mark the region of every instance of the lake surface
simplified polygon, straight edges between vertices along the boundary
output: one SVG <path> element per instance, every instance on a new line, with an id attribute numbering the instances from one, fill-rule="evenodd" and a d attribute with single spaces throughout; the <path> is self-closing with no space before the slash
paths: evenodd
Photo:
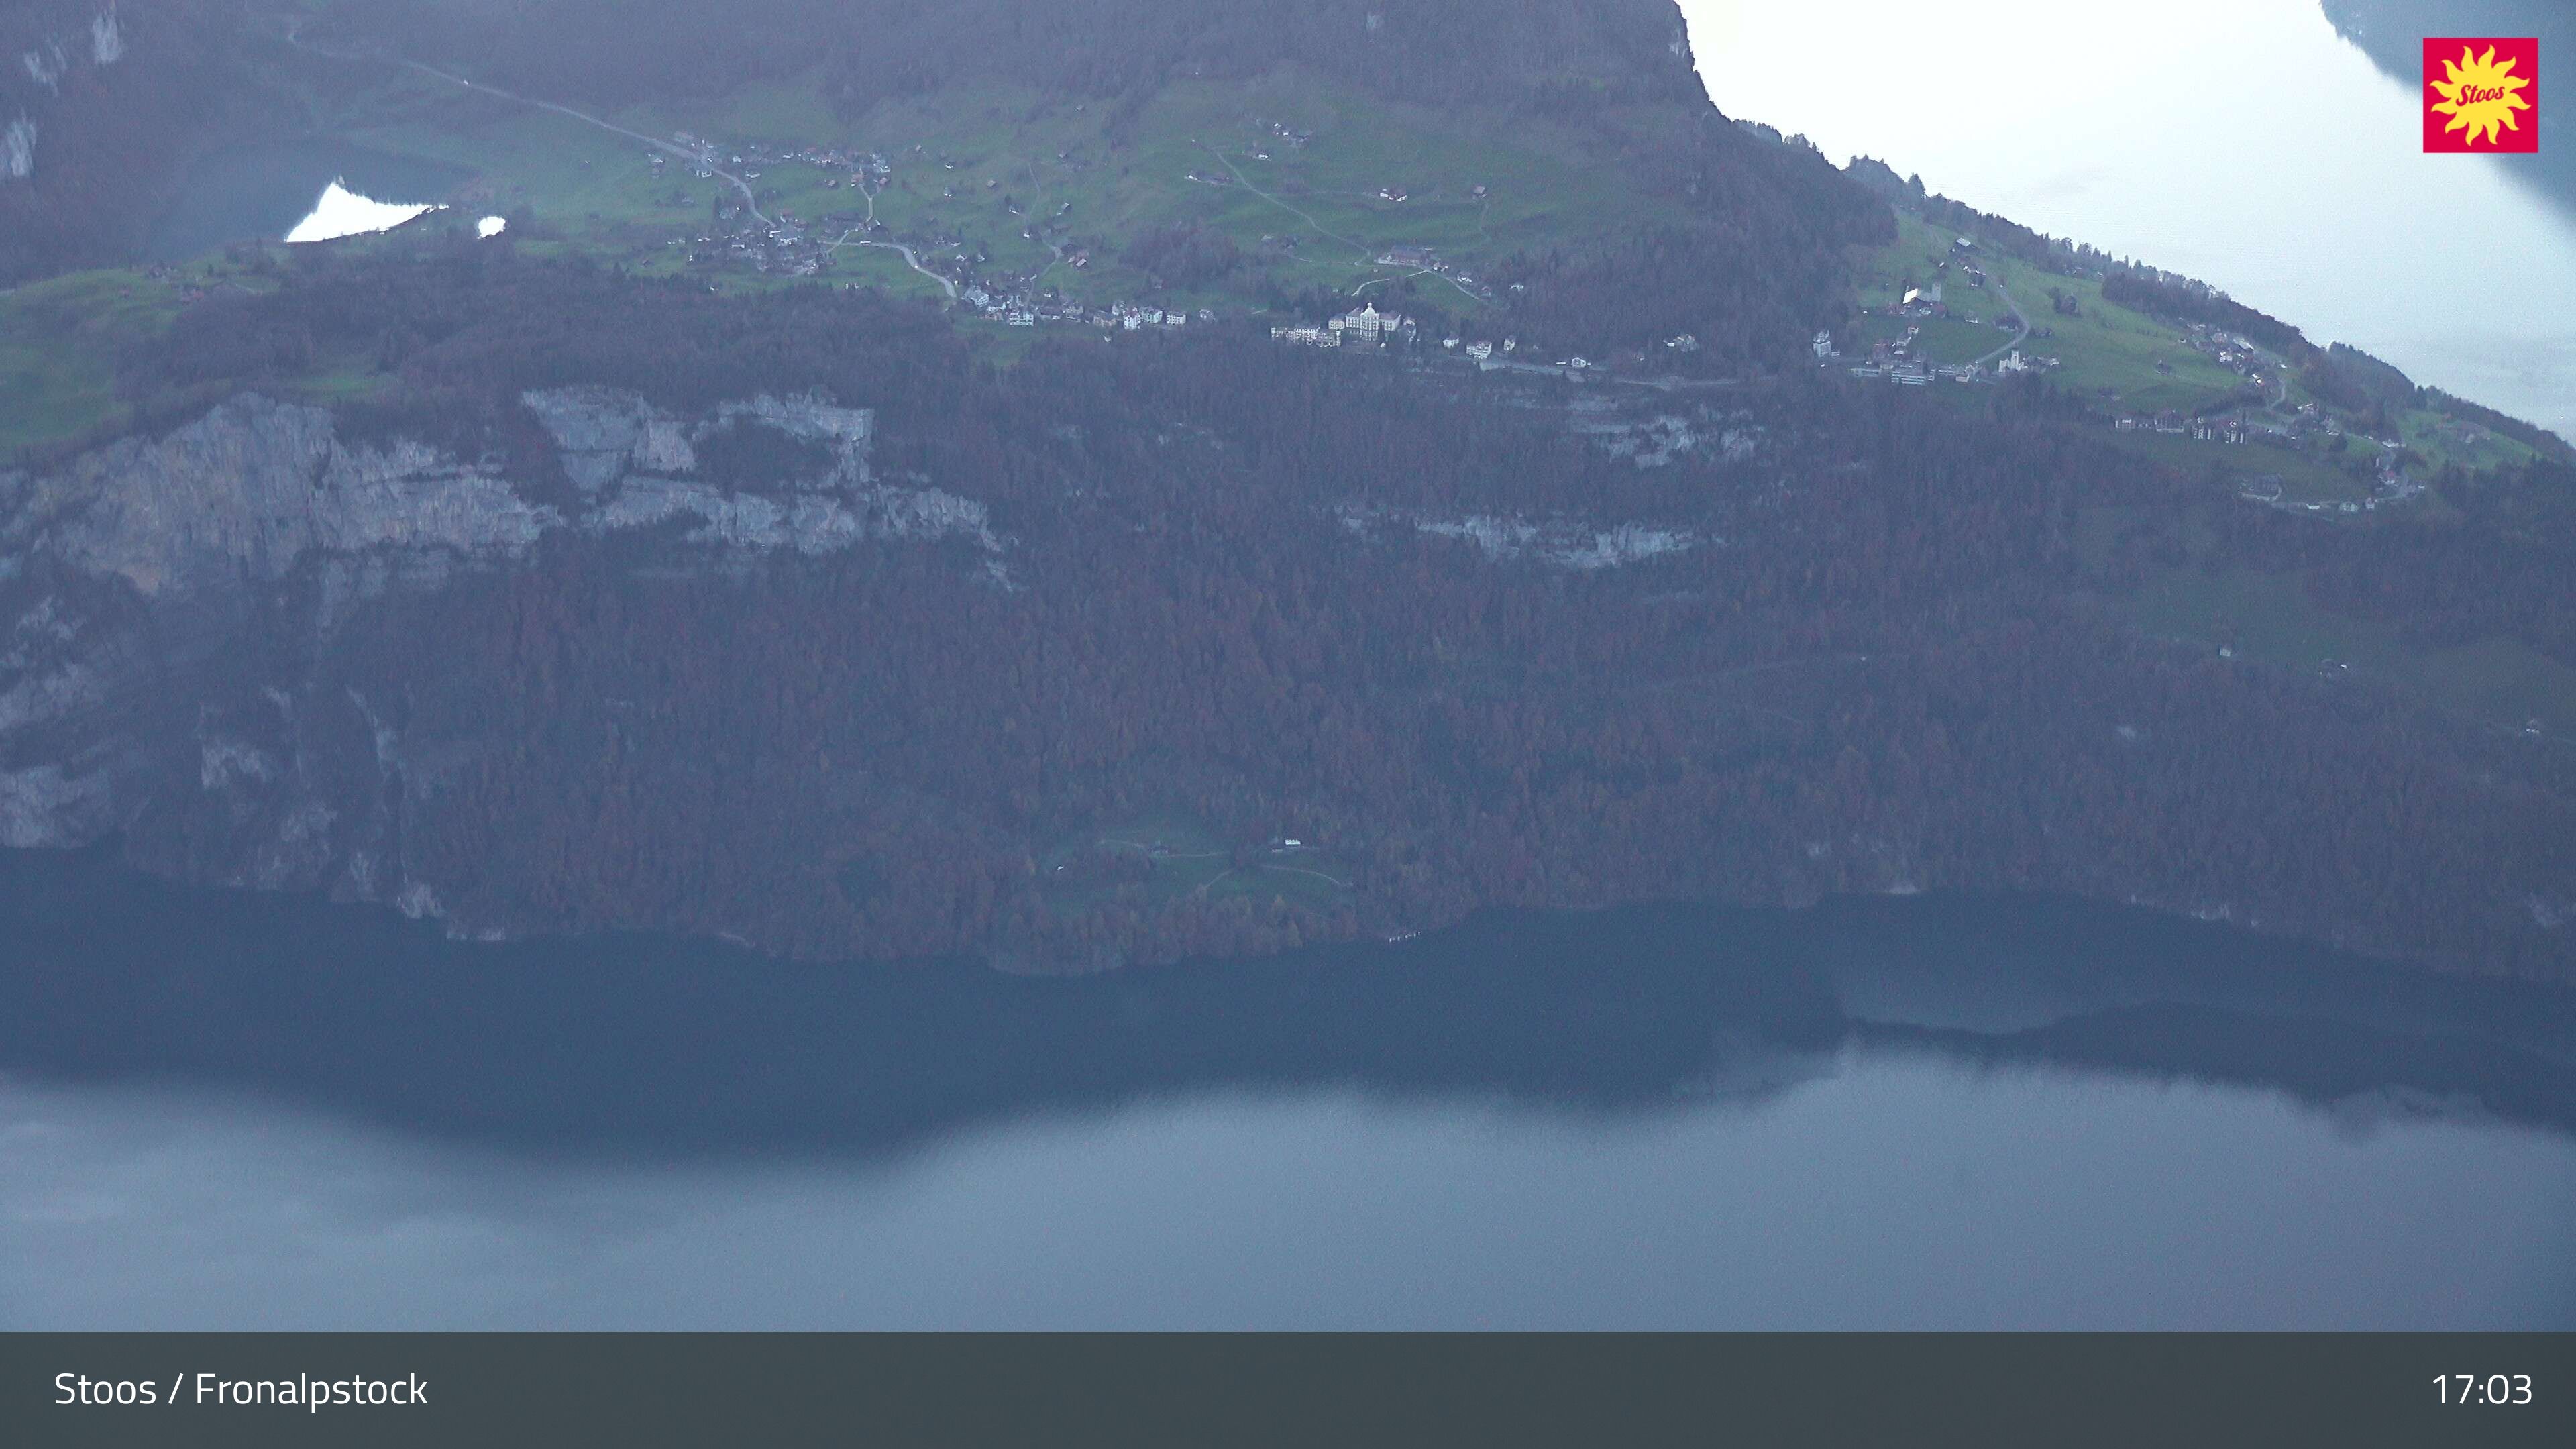
<path id="1" fill-rule="evenodd" d="M 658 938 L 473 948 L 379 912 L 152 885 L 93 855 L 0 854 L 0 1301 L 0 1327 L 1354 1326 L 2576 1327 L 2576 992 L 2448 980 L 2123 910 L 2005 897 L 1839 902 L 1805 913 L 1666 908 L 1593 915 L 1493 915 L 1421 940 L 1079 979 L 1020 979 L 965 965 L 799 966 Z"/>
<path id="2" fill-rule="evenodd" d="M 1876 156 L 1934 190 L 2041 230 L 2197 277 L 2304 329 L 2315 342 L 2344 341 L 2385 358 L 2417 380 L 2576 436 L 2576 259 L 2576 207 L 2494 158 L 2422 154 L 2418 92 L 2338 34 L 2316 0 L 2160 0 L 2151 6 L 2065 4 L 2063 0 L 1970 0 L 1930 9 L 1901 0 L 1813 0 L 1793 6 L 1746 0 L 1681 0 L 1704 81 L 1723 111 L 1809 137 L 1837 164 L 1858 153 Z M 2564 126 L 2544 132 L 2545 145 L 2568 139 Z"/>
<path id="3" fill-rule="evenodd" d="M 219 152 L 191 174 L 145 242 L 145 256 L 157 262 L 182 262 L 241 240 L 283 241 L 320 208 L 336 182 L 354 198 L 397 207 L 418 207 L 440 202 L 470 174 L 429 161 L 328 139 L 307 139 L 249 145 Z"/>

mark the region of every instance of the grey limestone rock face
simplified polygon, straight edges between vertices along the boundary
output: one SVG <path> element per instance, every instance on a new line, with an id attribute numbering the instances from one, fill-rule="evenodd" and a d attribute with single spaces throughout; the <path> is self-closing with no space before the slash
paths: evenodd
<path id="1" fill-rule="evenodd" d="M 277 580 L 309 552 L 359 552 L 376 548 L 439 549 L 477 558 L 515 558 L 562 518 L 553 510 L 526 502 L 501 478 L 406 441 L 380 447 L 339 443 L 328 411 L 245 396 L 158 440 L 129 439 L 83 456 L 36 486 L 35 511 L 58 519 L 38 544 L 81 571 L 119 577 L 146 596 L 224 585 L 245 572 L 253 579 Z"/>
<path id="2" fill-rule="evenodd" d="M 964 534 L 991 556 L 1005 549 L 982 504 L 938 489 L 875 483 L 869 465 L 875 425 L 872 410 L 842 407 L 808 396 L 723 403 L 711 415 L 692 421 L 664 412 L 633 394 L 605 388 L 579 387 L 524 393 L 522 400 L 546 427 L 572 480 L 590 502 L 577 524 L 592 534 L 652 527 L 687 517 L 700 523 L 685 536 L 693 544 L 758 552 L 830 553 L 870 539 L 929 540 Z M 716 433 L 749 424 L 825 446 L 833 465 L 819 477 L 779 479 L 768 492 L 733 492 L 692 476 L 698 469 L 698 448 Z"/>
<path id="3" fill-rule="evenodd" d="M 103 68 L 114 64 L 124 57 L 126 44 L 119 17 L 112 6 L 93 18 L 90 28 L 93 64 Z"/>
<path id="4" fill-rule="evenodd" d="M 67 847 L 84 844 L 117 827 L 111 782 L 102 774 L 74 775 L 61 765 L 47 764 L 21 770 L 0 769 L 0 846 L 12 848 Z"/>
<path id="5" fill-rule="evenodd" d="M 463 462 L 415 440 L 360 444 L 340 439 L 328 410 L 244 395 L 160 439 L 128 439 L 80 457 L 44 478 L 0 473 L 0 541 L 14 573 L 30 555 L 49 557 L 82 573 L 117 578 L 148 599 L 283 578 L 308 556 L 377 558 L 434 555 L 457 561 L 504 564 L 523 558 L 547 532 L 572 526 L 594 534 L 655 525 L 685 513 L 704 521 L 692 542 L 759 551 L 825 552 L 870 538 L 925 539 L 963 533 L 994 553 L 1003 548 L 981 504 L 934 489 L 875 485 L 867 472 L 874 416 L 808 399 L 757 398 L 689 423 L 630 393 L 586 387 L 528 393 L 523 400 L 557 442 L 566 469 L 587 498 L 576 517 L 526 498 L 491 466 Z M 837 466 L 821 480 L 781 480 L 788 495 L 731 492 L 694 479 L 697 440 L 746 418 L 831 445 Z"/>
<path id="6" fill-rule="evenodd" d="M 717 425 L 728 425 L 742 418 L 752 418 L 795 436 L 865 447 L 872 440 L 873 410 L 837 407 L 811 395 L 780 399 L 763 393 L 749 401 L 724 403 L 718 408 Z"/>
<path id="7" fill-rule="evenodd" d="M 767 395 L 721 404 L 711 416 L 690 421 L 658 408 L 634 394 L 600 386 L 526 391 L 521 400 L 547 429 L 575 486 L 590 495 L 610 490 L 630 477 L 671 478 L 693 474 L 698 468 L 697 448 L 713 433 L 746 424 L 766 426 L 795 439 L 824 444 L 835 460 L 831 471 L 818 479 L 777 481 L 826 489 L 862 487 L 869 482 L 868 461 L 874 433 L 873 410 L 841 407 L 807 395 L 782 399 Z"/>
<path id="8" fill-rule="evenodd" d="M 635 395 L 595 386 L 525 392 L 521 400 L 538 418 L 555 441 L 567 475 L 584 493 L 598 493 L 633 472 L 672 474 L 693 472 L 697 464 L 686 425 Z"/>
<path id="9" fill-rule="evenodd" d="M 972 540 L 997 578 L 1007 548 L 980 502 L 929 487 L 879 485 L 868 472 L 875 415 L 808 397 L 760 397 L 687 419 L 617 389 L 582 387 L 528 393 L 522 400 L 551 435 L 578 494 L 568 505 L 534 500 L 492 463 L 467 461 L 417 441 L 347 439 L 327 409 L 244 394 L 159 438 L 125 438 L 42 473 L 0 472 L 0 847 L 74 847 L 125 831 L 130 853 L 171 874 L 241 886 L 322 890 L 441 917 L 470 890 L 419 861 L 412 823 L 490 743 L 470 720 L 425 730 L 405 714 L 398 662 L 361 688 L 323 663 L 352 622 L 395 607 L 432 621 L 461 580 L 528 567 L 549 534 L 592 539 L 680 522 L 693 525 L 648 549 L 658 568 L 713 568 L 733 576 L 767 558 L 814 557 L 878 541 Z M 827 449 L 829 471 L 742 491 L 699 477 L 701 443 L 716 430 L 765 425 Z"/>
<path id="10" fill-rule="evenodd" d="M 1620 522 L 1607 525 L 1564 519 L 1531 520 L 1523 517 L 1478 514 L 1455 517 L 1417 517 L 1410 524 L 1421 533 L 1471 542 L 1489 561 L 1505 563 L 1524 560 L 1558 568 L 1586 571 L 1627 566 L 1700 546 L 1705 541 L 1686 530 L 1637 522 Z M 1364 513 L 1345 511 L 1344 525 L 1365 536 L 1379 520 Z"/>
<path id="11" fill-rule="evenodd" d="M 684 516 L 695 517 L 703 525 L 687 535 L 689 542 L 763 551 L 791 550 L 812 556 L 852 545 L 869 534 L 863 519 L 838 499 L 799 497 L 783 501 L 751 494 L 731 494 L 702 483 L 640 478 L 629 482 L 592 522 L 600 531 L 649 526 Z"/>

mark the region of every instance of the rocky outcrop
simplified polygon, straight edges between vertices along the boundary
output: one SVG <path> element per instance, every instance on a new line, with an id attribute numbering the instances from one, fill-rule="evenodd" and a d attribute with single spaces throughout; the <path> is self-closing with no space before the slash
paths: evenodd
<path id="1" fill-rule="evenodd" d="M 655 407 L 637 395 L 596 386 L 527 391 L 520 400 L 544 425 L 555 442 L 568 477 L 585 493 L 605 492 L 626 478 L 667 479 L 697 471 L 697 447 L 713 434 L 741 427 L 765 427 L 795 439 L 822 444 L 834 461 L 830 471 L 811 479 L 776 479 L 780 485 L 817 489 L 853 489 L 869 484 L 868 461 L 875 429 L 872 410 L 840 407 L 812 395 L 781 399 L 764 395 L 748 401 L 722 403 L 711 417 L 692 421 Z"/>
<path id="2" fill-rule="evenodd" d="M 581 387 L 524 393 L 522 400 L 552 435 L 567 475 L 584 493 L 599 493 L 630 473 L 684 474 L 695 470 L 696 460 L 686 425 L 637 396 L 610 389 Z"/>
<path id="3" fill-rule="evenodd" d="M 22 115 L 11 122 L 0 134 L 0 180 L 15 180 L 30 177 L 34 171 L 37 130 L 34 122 Z"/>
<path id="4" fill-rule="evenodd" d="M 757 399 L 690 424 L 630 394 L 583 388 L 527 395 L 526 403 L 552 434 L 584 504 L 574 515 L 530 500 L 490 465 L 463 462 L 417 442 L 357 443 L 339 439 L 329 411 L 245 395 L 160 439 L 129 439 L 87 454 L 46 478 L 0 477 L 0 543 L 24 542 L 83 573 L 119 577 L 147 597 L 282 577 L 309 555 L 440 554 L 480 563 L 520 559 L 547 531 L 571 526 L 597 534 L 658 525 L 685 513 L 705 522 L 690 539 L 711 546 L 817 553 L 880 537 L 907 539 L 967 534 L 989 553 L 1004 548 L 980 504 L 935 489 L 874 485 L 868 472 L 871 414 L 808 400 Z M 728 491 L 693 479 L 696 440 L 746 420 L 832 443 L 835 466 L 821 478 L 781 480 L 775 492 Z"/>
<path id="5" fill-rule="evenodd" d="M 59 39 L 50 39 L 43 44 L 23 53 L 20 58 L 22 68 L 35 84 L 51 92 L 58 92 L 61 80 L 70 72 L 70 61 Z"/>
<path id="6" fill-rule="evenodd" d="M 836 406 L 818 397 L 763 397 L 722 404 L 708 418 L 684 419 L 631 394 L 603 388 L 578 387 L 525 393 L 520 401 L 548 428 L 569 479 L 593 506 L 578 521 L 593 534 L 653 527 L 686 517 L 699 523 L 685 538 L 706 546 L 812 555 L 845 549 L 869 538 L 929 540 L 960 533 L 996 557 L 1004 550 L 982 504 L 935 489 L 877 485 L 868 467 L 875 430 L 872 410 Z M 699 468 L 699 450 L 715 435 L 739 428 L 764 428 L 821 447 L 830 463 L 817 474 L 779 478 L 761 492 L 731 490 L 691 477 Z"/>
<path id="7" fill-rule="evenodd" d="M 436 549 L 476 558 L 518 557 L 547 529 L 564 523 L 554 510 L 529 503 L 490 470 L 458 463 L 416 443 L 351 446 L 337 441 L 328 411 L 246 396 L 159 440 L 129 439 L 84 456 L 33 485 L 26 510 L 50 523 L 43 550 L 81 572 L 119 577 L 147 597 L 225 586 L 239 577 L 274 581 L 309 553 Z"/>
<path id="8" fill-rule="evenodd" d="M 122 25 L 113 5 L 94 18 L 90 27 L 93 64 L 103 68 L 114 64 L 123 58 L 125 51 L 125 42 Z"/>
<path id="9" fill-rule="evenodd" d="M 1528 562 L 1581 571 L 1623 567 L 1699 547 L 1705 540 L 1688 530 L 1637 521 L 1601 523 L 1565 518 L 1532 519 L 1515 515 L 1474 514 L 1455 516 L 1399 514 L 1351 506 L 1339 514 L 1345 527 L 1364 537 L 1374 537 L 1381 525 L 1391 522 L 1431 536 L 1455 539 L 1471 544 L 1494 563 Z"/>
<path id="10" fill-rule="evenodd" d="M 498 576 L 530 566 L 547 535 L 599 540 L 652 531 L 642 556 L 687 568 L 693 555 L 730 576 L 767 558 L 811 557 L 861 546 L 965 538 L 1000 579 L 1008 546 L 979 502 L 934 488 L 876 483 L 869 470 L 874 415 L 816 398 L 757 398 L 684 419 L 627 392 L 575 387 L 523 399 L 557 444 L 573 500 L 539 501 L 494 463 L 461 459 L 418 441 L 349 439 L 327 409 L 241 396 L 163 437 L 123 439 L 43 474 L 0 473 L 0 847 L 78 846 L 122 830 L 149 837 L 133 848 L 176 874 L 258 887 L 320 889 L 434 915 L 452 891 L 419 875 L 407 833 L 419 807 L 487 746 L 468 732 L 418 738 L 385 701 L 318 666 L 355 619 L 410 598 L 435 615 L 441 593 L 469 575 Z M 765 426 L 822 447 L 830 465 L 820 475 L 731 488 L 699 477 L 699 446 L 715 432 Z"/>

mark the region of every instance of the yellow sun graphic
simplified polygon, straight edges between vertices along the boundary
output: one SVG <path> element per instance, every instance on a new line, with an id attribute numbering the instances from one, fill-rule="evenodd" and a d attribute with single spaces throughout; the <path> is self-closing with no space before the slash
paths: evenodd
<path id="1" fill-rule="evenodd" d="M 2494 47 L 2490 46 L 2483 58 L 2475 55 L 2473 49 L 2465 46 L 2459 61 L 2443 61 L 2448 78 L 2429 82 L 2444 99 L 2430 106 L 2432 111 L 2451 116 L 2443 132 L 2466 130 L 2465 142 L 2474 145 L 2483 133 L 2490 142 L 2499 141 L 2501 130 L 2520 130 L 2514 111 L 2530 111 L 2531 105 L 2516 92 L 2531 84 L 2528 79 L 2510 74 L 2518 62 L 2510 56 L 2498 64 Z"/>

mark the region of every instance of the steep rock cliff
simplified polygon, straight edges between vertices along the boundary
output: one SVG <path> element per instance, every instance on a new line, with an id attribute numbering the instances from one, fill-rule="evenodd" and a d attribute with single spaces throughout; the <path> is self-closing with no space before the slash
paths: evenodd
<path id="1" fill-rule="evenodd" d="M 318 667 L 355 614 L 391 598 L 431 598 L 463 577 L 523 566 L 549 535 L 647 535 L 681 567 L 741 568 L 777 552 L 811 556 L 877 541 L 965 540 L 999 577 L 1008 551 L 980 504 L 930 488 L 879 484 L 869 474 L 872 414 L 810 398 L 756 398 L 685 420 L 619 391 L 588 388 L 531 394 L 525 401 L 556 439 L 581 496 L 571 511 L 532 501 L 490 463 L 457 459 L 416 441 L 347 441 L 327 410 L 244 395 L 164 437 L 123 439 L 42 476 L 0 473 L 0 846 L 75 846 L 128 830 L 138 852 L 187 875 L 267 888 L 325 889 L 422 913 L 441 910 L 441 884 L 417 876 L 405 854 L 405 811 L 492 740 L 412 738 L 343 674 Z M 830 470 L 765 496 L 697 480 L 695 444 L 714 432 L 751 425 L 828 444 Z"/>

